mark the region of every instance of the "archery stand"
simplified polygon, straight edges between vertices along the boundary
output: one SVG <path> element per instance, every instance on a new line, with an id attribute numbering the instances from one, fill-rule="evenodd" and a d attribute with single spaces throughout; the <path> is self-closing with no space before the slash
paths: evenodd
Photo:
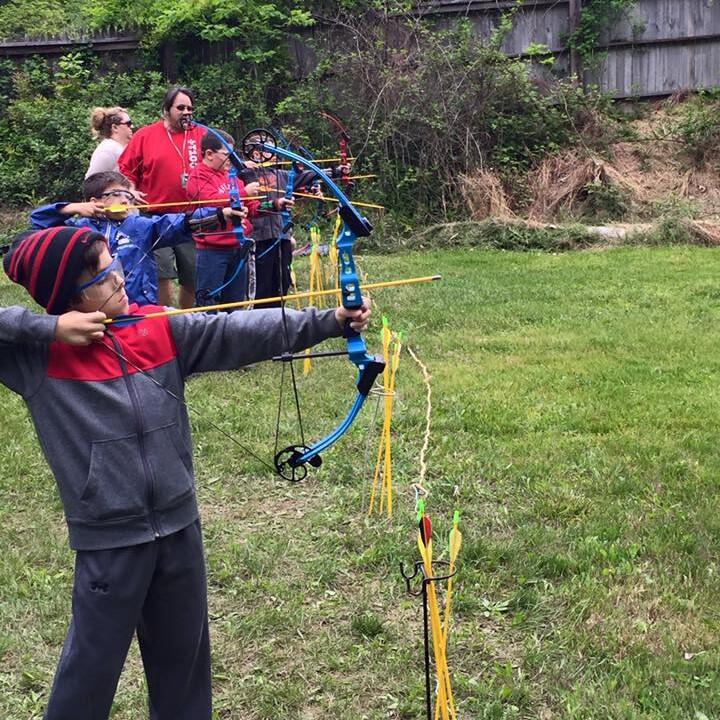
<path id="1" fill-rule="evenodd" d="M 404 563 L 400 562 L 400 570 L 406 584 L 408 594 L 415 597 L 422 596 L 423 602 L 424 645 L 425 681 L 426 713 L 427 720 L 433 720 L 430 669 L 430 645 L 427 588 L 430 583 L 438 583 L 451 579 L 457 572 L 457 565 L 452 573 L 444 575 L 435 575 L 428 577 L 425 571 L 424 562 L 421 560 L 414 563 L 414 572 L 408 576 L 405 570 Z M 420 590 L 411 590 L 411 581 L 420 575 L 422 579 Z M 450 562 L 442 560 L 436 560 L 431 563 L 433 567 L 438 566 L 448 567 Z"/>

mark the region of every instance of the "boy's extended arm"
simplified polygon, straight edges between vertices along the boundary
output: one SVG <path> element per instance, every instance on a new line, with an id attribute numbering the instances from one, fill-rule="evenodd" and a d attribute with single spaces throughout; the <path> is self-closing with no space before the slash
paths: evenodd
<path id="1" fill-rule="evenodd" d="M 36 314 L 23 307 L 0 308 L 0 381 L 10 389 L 25 397 L 30 396 L 44 379 L 47 355 L 46 347 L 54 339 L 58 320 L 57 316 Z"/>
<path id="2" fill-rule="evenodd" d="M 192 237 L 188 223 L 188 219 L 185 213 L 167 213 L 160 215 L 155 215 L 149 218 L 142 218 L 143 221 L 151 225 L 152 231 L 148 236 L 150 244 L 153 248 L 169 247 L 192 241 Z"/>
<path id="3" fill-rule="evenodd" d="M 223 211 L 213 207 L 196 208 L 190 216 L 183 213 L 168 213 L 161 215 L 156 215 L 149 218 L 142 218 L 147 222 L 152 224 L 152 247 L 157 248 L 167 247 L 189 242 L 193 240 L 190 220 L 208 219 L 212 225 L 214 219 L 217 227 L 220 223 L 219 218 Z"/>
<path id="4" fill-rule="evenodd" d="M 231 313 L 178 315 L 169 318 L 181 365 L 186 376 L 198 372 L 235 369 L 245 365 L 269 359 L 286 351 L 297 352 L 317 344 L 328 338 L 342 336 L 342 330 L 333 309 L 320 311 L 313 307 L 300 311 L 285 309 L 285 323 L 279 309 L 240 311 Z"/>

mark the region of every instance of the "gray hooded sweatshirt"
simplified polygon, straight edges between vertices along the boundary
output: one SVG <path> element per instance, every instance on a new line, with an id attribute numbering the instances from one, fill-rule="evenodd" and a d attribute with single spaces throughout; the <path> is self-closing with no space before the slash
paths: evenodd
<path id="1" fill-rule="evenodd" d="M 71 547 L 77 550 L 106 549 L 140 544 L 175 532 L 194 522 L 198 516 L 192 460 L 191 432 L 184 400 L 185 379 L 193 373 L 233 369 L 263 360 L 286 351 L 296 352 L 342 334 L 332 310 L 286 310 L 287 339 L 280 310 L 257 310 L 224 314 L 192 314 L 143 320 L 108 331 L 102 341 L 88 346 L 71 346 L 53 340 L 58 317 L 34 314 L 23 307 L 0 308 L 0 381 L 25 399 L 44 454 L 55 477 L 65 512 Z M 131 311 L 147 314 L 164 308 L 131 306 Z"/>

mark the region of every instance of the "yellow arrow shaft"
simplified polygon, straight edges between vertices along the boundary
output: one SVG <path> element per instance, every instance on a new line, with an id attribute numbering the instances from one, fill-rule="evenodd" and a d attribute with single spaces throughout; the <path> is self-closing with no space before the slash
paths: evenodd
<path id="1" fill-rule="evenodd" d="M 337 198 L 324 196 L 320 197 L 312 194 L 299 192 L 293 192 L 293 196 L 307 198 L 325 202 L 339 203 L 340 202 Z M 385 210 L 384 206 L 356 201 L 352 201 L 352 204 L 357 206 L 378 209 Z M 261 191 L 284 194 L 285 190 L 267 187 L 261 187 Z"/>
<path id="2" fill-rule="evenodd" d="M 280 302 L 288 302 L 305 298 L 332 295 L 339 295 L 341 291 L 337 288 L 310 292 L 252 300 L 248 300 L 222 304 L 181 309 L 175 309 L 152 313 L 142 316 L 145 319 L 157 317 L 166 317 L 178 315 L 238 308 Z M 433 275 L 399 280 L 370 283 L 362 286 L 363 291 L 436 281 L 441 279 L 442 275 Z M 114 319 L 106 319 L 104 324 L 114 324 Z"/>
<path id="3" fill-rule="evenodd" d="M 158 208 L 176 206 L 200 205 L 207 204 L 228 204 L 230 199 L 226 198 L 220 198 L 204 200 L 196 200 L 192 201 L 186 200 L 182 201 L 148 204 L 132 205 L 116 204 L 103 208 L 109 212 L 120 212 L 132 209 L 143 209 Z M 265 199 L 266 195 L 260 195 L 256 196 L 241 196 L 241 200 L 258 200 Z"/>
<path id="4" fill-rule="evenodd" d="M 284 161 L 266 161 L 259 164 L 262 167 L 271 167 L 277 165 L 289 165 L 297 161 L 282 160 Z M 338 157 L 333 158 L 315 159 L 308 161 L 315 164 L 329 162 L 340 162 L 341 159 Z M 348 157 L 345 161 L 352 161 L 356 159 L 355 157 Z M 302 165 L 302 162 L 298 163 Z"/>

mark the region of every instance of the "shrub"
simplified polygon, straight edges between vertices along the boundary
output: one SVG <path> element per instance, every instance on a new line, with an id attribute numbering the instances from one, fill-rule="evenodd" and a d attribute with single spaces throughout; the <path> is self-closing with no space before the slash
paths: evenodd
<path id="1" fill-rule="evenodd" d="M 157 73 L 127 73 L 95 77 L 93 59 L 81 54 L 74 54 L 63 59 L 57 72 L 53 73 L 44 61 L 34 58 L 12 73 L 12 100 L 8 103 L 7 112 L 0 121 L 0 196 L 8 204 L 35 203 L 42 199 L 75 199 L 79 197 L 81 185 L 94 144 L 89 133 L 89 111 L 96 105 L 124 105 L 130 110 L 136 123 L 141 124 L 155 118 L 165 87 Z"/>
<path id="2" fill-rule="evenodd" d="M 590 220 L 601 221 L 622 219 L 630 209 L 630 194 L 628 190 L 616 184 L 598 179 L 588 183 L 583 187 L 586 194 L 586 215 Z"/>
<path id="3" fill-rule="evenodd" d="M 470 22 L 462 20 L 452 30 L 440 31 L 422 18 L 398 12 L 384 14 L 370 6 L 363 14 L 338 11 L 336 18 L 326 20 L 334 30 L 314 46 L 319 59 L 317 69 L 276 108 L 295 125 L 316 117 L 322 107 L 343 108 L 343 119 L 361 138 L 356 144 L 362 151 L 362 161 L 370 164 L 383 178 L 378 184 L 381 198 L 403 222 L 416 223 L 438 218 L 453 219 L 466 215 L 462 194 L 462 177 L 489 171 L 499 178 L 508 194 L 521 197 L 525 190 L 525 172 L 547 155 L 576 142 L 581 134 L 587 146 L 603 146 L 616 137 L 621 122 L 610 118 L 608 101 L 602 96 L 560 82 L 531 79 L 525 62 L 506 57 L 492 41 L 485 45 L 474 36 Z M 305 125 L 316 142 L 320 137 L 312 126 Z"/>
<path id="4" fill-rule="evenodd" d="M 712 156 L 716 155 L 720 143 L 720 94 L 717 90 L 698 93 L 677 107 L 676 113 L 677 117 L 669 128 L 670 132 L 682 145 L 685 152 L 695 165 L 702 167 Z"/>

